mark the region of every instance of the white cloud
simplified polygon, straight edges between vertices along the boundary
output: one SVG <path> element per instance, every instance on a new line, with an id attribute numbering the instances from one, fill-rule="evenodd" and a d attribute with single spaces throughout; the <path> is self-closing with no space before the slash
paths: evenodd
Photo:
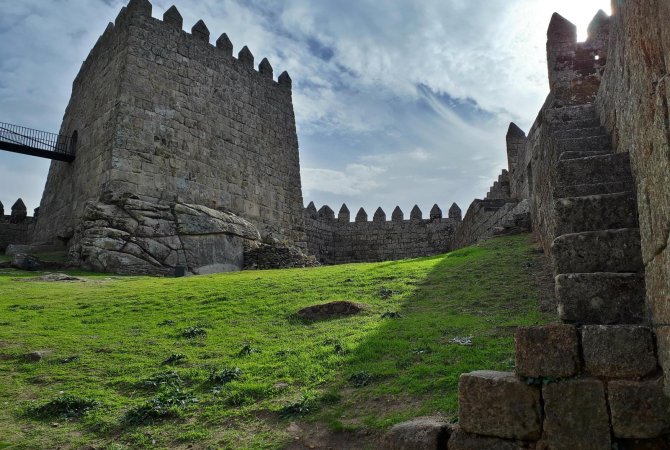
<path id="1" fill-rule="evenodd" d="M 490 0 L 485 3 L 462 0 L 337 0 L 329 1 L 287 0 L 280 2 L 269 0 L 154 0 L 154 17 L 160 17 L 173 2 L 180 8 L 187 31 L 200 19 L 204 19 L 215 40 L 223 31 L 229 35 L 237 51 L 247 44 L 258 60 L 268 56 L 277 74 L 288 69 L 294 81 L 294 98 L 303 167 L 304 198 L 319 202 L 344 200 L 374 208 L 376 203 L 388 208 L 399 202 L 406 208 L 418 203 L 425 209 L 438 200 L 442 205 L 456 199 L 464 210 L 471 199 L 482 196 L 505 164 L 504 135 L 509 119 L 528 129 L 546 95 L 545 31 L 554 8 L 576 23 L 582 32 L 599 7 L 609 12 L 609 0 Z M 112 21 L 125 0 L 0 0 L 0 120 L 48 130 L 57 130 L 69 96 L 71 83 L 80 65 L 108 21 Z M 0 153 L 0 190 L 4 202 L 22 195 L 30 208 L 37 206 L 45 175 L 44 162 L 36 162 L 34 168 Z M 21 172 L 32 178 L 30 192 L 9 176 Z"/>
<path id="2" fill-rule="evenodd" d="M 326 169 L 302 168 L 303 193 L 307 197 L 314 192 L 324 192 L 334 194 L 340 194 L 349 196 L 366 194 L 378 188 L 383 184 L 379 178 L 386 170 L 382 168 L 368 165 L 358 164 L 350 164 L 342 171 Z"/>

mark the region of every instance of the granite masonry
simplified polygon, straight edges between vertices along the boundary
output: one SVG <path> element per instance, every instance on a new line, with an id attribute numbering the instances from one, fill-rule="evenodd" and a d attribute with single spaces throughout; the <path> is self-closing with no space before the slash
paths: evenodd
<path id="1" fill-rule="evenodd" d="M 517 330 L 515 372 L 478 371 L 462 375 L 459 387 L 459 426 L 453 427 L 433 419 L 394 429 L 387 448 L 417 445 L 411 430 L 420 430 L 423 449 L 670 449 L 670 89 L 670 3 L 666 0 L 613 1 L 613 17 L 598 11 L 589 27 L 587 41 L 577 43 L 575 26 L 557 13 L 550 20 L 547 44 L 549 95 L 528 133 L 511 123 L 506 137 L 508 164 L 483 199 L 475 199 L 464 215 L 455 203 L 445 216 L 436 204 L 425 219 L 417 206 L 408 215 L 396 207 L 389 219 L 381 207 L 371 217 L 361 208 L 353 220 L 346 204 L 336 214 L 329 206 L 303 208 L 291 79 L 285 72 L 275 81 L 271 64 L 265 59 L 254 69 L 254 57 L 246 46 L 233 58 L 231 42 L 224 33 L 212 46 L 208 27 L 201 20 L 186 34 L 178 9 L 171 7 L 160 20 L 153 18 L 148 0 L 131 0 L 98 41 L 76 79 L 60 133 L 78 136 L 77 156 L 72 164 L 53 161 L 39 212 L 31 219 L 19 200 L 8 217 L 0 204 L 0 248 L 26 243 L 33 249 L 60 247 L 69 251 L 70 259 L 85 268 L 102 271 L 169 275 L 180 269 L 195 274 L 252 268 L 288 267 L 408 258 L 446 252 L 498 235 L 531 230 L 553 264 L 559 324 Z"/>
<path id="2" fill-rule="evenodd" d="M 27 209 L 22 199 L 18 199 L 11 208 L 10 215 L 5 215 L 4 205 L 0 202 L 0 252 L 5 252 L 9 245 L 24 245 L 29 244 L 35 223 L 35 217 L 27 217 Z"/>
<path id="3" fill-rule="evenodd" d="M 669 107 L 670 4 L 664 0 L 614 1 L 611 18 L 601 11 L 591 21 L 587 42 L 577 43 L 575 25 L 555 13 L 548 29 L 547 54 L 551 92 L 527 135 L 512 123 L 507 136 L 509 202 L 528 201 L 532 229 L 547 254 L 552 258 L 560 324 L 519 329 L 516 334 L 516 366 L 514 372 L 480 371 L 462 375 L 459 387 L 459 425 L 450 431 L 449 449 L 665 449 L 670 448 L 670 330 L 670 262 L 668 258 L 670 145 Z M 475 200 L 457 233 L 456 246 L 465 245 L 506 222 L 485 207 L 488 200 Z M 489 193 L 505 199 L 506 190 L 500 185 Z"/>
<path id="4" fill-rule="evenodd" d="M 364 262 L 393 260 L 431 255 L 448 252 L 453 248 L 454 233 L 461 223 L 461 209 L 454 203 L 445 218 L 438 205 L 433 205 L 428 218 L 424 219 L 422 211 L 415 205 L 407 219 L 399 207 L 395 208 L 389 220 L 382 209 L 378 208 L 370 221 L 366 211 L 362 207 L 357 213 L 354 221 L 351 221 L 350 211 L 346 205 L 342 205 L 336 218 L 333 210 L 325 204 L 318 212 L 314 204 L 310 203 L 305 211 L 305 225 L 309 253 L 315 255 L 320 262 L 326 264 L 336 264 L 352 262 Z"/>
<path id="5" fill-rule="evenodd" d="M 203 21 L 199 21 L 188 33 L 182 30 L 183 20 L 176 8 L 170 8 L 161 20 L 152 17 L 152 5 L 146 0 L 132 0 L 122 10 L 114 23 L 110 23 L 84 63 L 73 85 L 72 96 L 64 117 L 61 134 L 77 135 L 78 145 L 74 163 L 52 162 L 32 240 L 37 246 L 60 244 L 73 251 L 71 255 L 90 255 L 81 262 L 104 258 L 91 254 L 112 251 L 123 254 L 128 247 L 91 245 L 90 237 L 98 233 L 100 225 L 89 219 L 92 210 L 104 210 L 107 199 L 125 197 L 163 206 L 188 205 L 226 213 L 233 222 L 244 220 L 255 228 L 260 242 L 306 249 L 297 139 L 289 74 L 283 73 L 275 81 L 270 63 L 264 58 L 255 70 L 253 55 L 246 46 L 233 58 L 233 47 L 225 33 L 210 45 L 210 33 Z M 196 258 L 209 267 L 242 268 L 241 259 L 231 265 L 222 252 L 209 253 Z M 155 273 L 168 272 L 182 262 L 170 257 L 164 260 L 152 254 L 148 261 L 162 263 Z M 109 264 L 90 266 L 109 271 L 127 271 L 122 264 L 113 264 L 117 257 L 108 259 Z M 198 273 L 197 268 L 186 262 L 189 272 Z M 150 213 L 147 223 L 156 218 Z"/>

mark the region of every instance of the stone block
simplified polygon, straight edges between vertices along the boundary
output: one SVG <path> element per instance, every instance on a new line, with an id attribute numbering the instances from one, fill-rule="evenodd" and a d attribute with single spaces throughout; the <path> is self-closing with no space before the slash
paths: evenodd
<path id="1" fill-rule="evenodd" d="M 663 368 L 665 383 L 664 391 L 666 395 L 670 397 L 670 326 L 664 326 L 660 327 L 656 327 L 655 332 L 657 341 L 659 365 Z"/>
<path id="2" fill-rule="evenodd" d="M 565 234 L 599 230 L 630 228 L 638 228 L 636 201 L 634 192 L 621 192 L 612 194 L 594 195 L 559 199 L 555 201 L 555 211 L 557 219 L 556 236 Z"/>
<path id="3" fill-rule="evenodd" d="M 638 229 L 619 229 L 613 230 L 593 231 L 563 235 L 556 238 L 552 244 L 552 251 L 555 274 L 576 273 L 607 272 L 639 272 L 643 270 L 640 246 L 640 237 Z"/>
<path id="4" fill-rule="evenodd" d="M 624 380 L 611 381 L 608 385 L 608 393 L 614 437 L 634 439 L 648 439 L 655 438 L 670 432 L 670 399 L 663 394 L 663 378 L 642 381 Z"/>
<path id="5" fill-rule="evenodd" d="M 611 443 L 609 421 L 605 397 L 605 390 L 601 381 L 594 379 L 586 378 L 584 379 L 572 379 L 548 384 L 543 387 L 544 411 L 545 416 L 543 444 L 553 450 L 611 450 Z"/>
<path id="6" fill-rule="evenodd" d="M 572 273 L 559 275 L 555 278 L 555 285 L 559 316 L 563 321 L 587 324 L 635 324 L 643 322 L 645 315 L 645 293 L 643 276 L 638 274 L 610 273 Z"/>
<path id="7" fill-rule="evenodd" d="M 519 441 L 508 440 L 484 436 L 468 433 L 460 427 L 455 427 L 452 432 L 448 444 L 448 450 L 480 450 L 484 449 L 489 450 L 522 450 L 534 448 L 534 443 Z"/>
<path id="8" fill-rule="evenodd" d="M 586 371 L 595 376 L 614 378 L 644 377 L 657 369 L 657 362 L 655 354 L 653 332 L 647 327 L 619 325 L 615 326 L 589 325 L 582 328 L 582 337 L 583 355 Z"/>
<path id="9" fill-rule="evenodd" d="M 579 354 L 578 333 L 574 326 L 562 324 L 553 324 L 542 327 L 520 327 L 517 331 L 515 337 L 516 363 L 516 374 L 521 377 L 550 377 L 563 378 L 575 375 L 579 369 Z"/>
<path id="10" fill-rule="evenodd" d="M 534 440 L 539 438 L 541 433 L 541 420 L 540 391 L 538 387 L 530 386 L 516 378 L 513 373 L 489 371 L 478 371 L 461 375 L 459 382 L 459 417 L 460 425 L 466 432 L 509 439 L 528 440 Z"/>
<path id="11" fill-rule="evenodd" d="M 654 439 L 619 439 L 617 442 L 618 450 L 665 450 L 670 449 L 670 436 L 665 436 Z"/>
<path id="12" fill-rule="evenodd" d="M 382 446 L 382 450 L 446 450 L 450 432 L 450 426 L 445 420 L 439 417 L 421 417 L 402 423 L 396 425 L 391 428 L 385 437 Z"/>

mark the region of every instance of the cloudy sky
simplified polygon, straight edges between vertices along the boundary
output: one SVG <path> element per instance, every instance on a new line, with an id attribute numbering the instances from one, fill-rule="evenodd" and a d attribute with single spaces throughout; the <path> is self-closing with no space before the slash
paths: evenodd
<path id="1" fill-rule="evenodd" d="M 599 8 L 609 13 L 611 0 L 153 0 L 153 17 L 160 17 L 173 2 L 180 10 L 187 30 L 201 17 L 210 29 L 213 40 L 226 31 L 238 51 L 247 44 L 258 60 L 268 56 L 277 74 L 287 69 L 293 79 L 305 203 L 328 204 L 337 211 L 344 201 L 353 213 L 363 205 L 370 215 L 381 205 L 388 214 L 399 204 L 407 216 L 416 202 L 426 215 L 434 202 L 446 209 L 455 201 L 465 210 L 473 198 L 482 198 L 505 164 L 505 133 L 511 120 L 527 131 L 548 92 L 545 56 L 546 31 L 552 12 L 559 12 L 577 25 L 582 40 L 587 26 Z M 113 21 L 125 0 L 0 0 L 0 121 L 57 132 L 70 94 L 71 84 L 81 64 L 109 21 Z M 38 206 L 49 165 L 49 161 L 0 151 L 0 199 L 7 209 L 21 196 L 30 210 Z"/>

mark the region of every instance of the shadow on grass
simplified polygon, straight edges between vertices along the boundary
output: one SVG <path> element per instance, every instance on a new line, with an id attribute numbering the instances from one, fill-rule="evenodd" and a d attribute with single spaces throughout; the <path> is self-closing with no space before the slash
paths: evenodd
<path id="1" fill-rule="evenodd" d="M 428 275 L 403 296 L 400 307 L 388 314 L 379 328 L 352 347 L 340 372 L 340 380 L 324 394 L 326 400 L 340 394 L 340 405 L 325 413 L 334 429 L 346 428 L 347 422 L 364 424 L 374 427 L 385 427 L 414 416 L 439 413 L 453 420 L 457 419 L 457 396 L 458 380 L 461 373 L 484 369 L 511 371 L 514 365 L 513 336 L 517 326 L 538 324 L 548 322 L 551 317 L 539 311 L 539 294 L 530 277 L 529 267 L 540 264 L 539 257 L 529 244 L 529 235 L 523 235 L 493 240 L 442 256 Z M 383 265 L 387 269 L 400 262 Z"/>

